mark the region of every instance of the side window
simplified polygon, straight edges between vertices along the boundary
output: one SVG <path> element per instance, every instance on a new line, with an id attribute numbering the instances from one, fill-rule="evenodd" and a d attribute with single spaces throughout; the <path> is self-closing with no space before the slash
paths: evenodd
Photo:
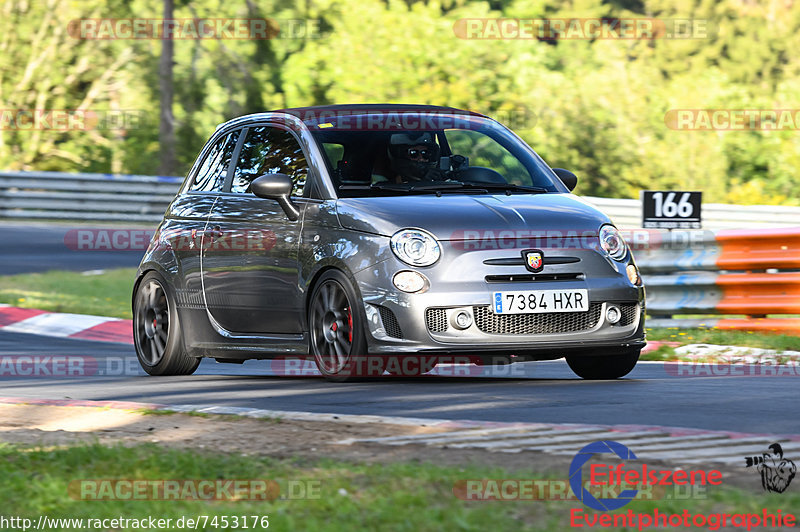
<path id="1" fill-rule="evenodd" d="M 194 191 L 217 192 L 221 191 L 224 184 L 229 164 L 240 133 L 237 129 L 217 141 L 208 153 L 193 181 L 190 190 Z"/>
<path id="2" fill-rule="evenodd" d="M 237 193 L 248 193 L 250 189 L 250 183 L 256 178 L 262 175 L 272 173 L 282 173 L 291 177 L 294 183 L 292 195 L 302 197 L 308 173 L 308 166 L 300 145 L 297 141 L 288 131 L 266 126 L 260 126 L 250 129 L 244 142 L 234 173 L 231 191 Z"/>

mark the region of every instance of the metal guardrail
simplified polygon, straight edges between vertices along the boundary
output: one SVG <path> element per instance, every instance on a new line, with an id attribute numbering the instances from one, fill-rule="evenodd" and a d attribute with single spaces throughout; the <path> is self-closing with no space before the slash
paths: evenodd
<path id="1" fill-rule="evenodd" d="M 703 227 L 711 230 L 748 228 L 753 229 L 784 227 L 800 227 L 800 207 L 760 205 L 743 206 L 739 205 L 704 203 L 702 207 Z M 583 197 L 589 202 L 608 215 L 619 228 L 638 228 L 642 226 L 641 209 L 641 201 L 637 199 L 621 199 L 590 197 Z"/>
<path id="2" fill-rule="evenodd" d="M 158 222 L 162 217 L 169 203 L 173 198 L 183 178 L 166 176 L 121 175 L 103 174 L 80 174 L 53 172 L 0 172 L 0 218 L 48 219 L 104 221 Z"/>
<path id="3" fill-rule="evenodd" d="M 800 315 L 800 227 L 790 228 L 751 230 L 684 231 L 685 238 L 677 239 L 675 233 L 634 230 L 628 236 L 632 242 L 639 236 L 642 245 L 633 245 L 635 257 L 642 274 L 647 293 L 648 325 L 656 327 L 706 327 L 800 334 L 800 319 L 788 316 Z M 675 315 L 713 315 L 707 318 L 675 319 Z"/>
<path id="4" fill-rule="evenodd" d="M 87 174 L 52 172 L 7 172 L 0 172 L 0 218 L 54 219 L 77 220 L 158 222 L 182 181 L 182 177 L 102 174 Z M 716 204 L 703 204 L 704 227 L 715 230 L 729 228 L 762 228 L 800 226 L 800 207 L 760 206 L 743 206 Z M 587 201 L 595 205 L 610 216 L 620 228 L 638 228 L 641 224 L 641 204 L 639 200 L 586 197 Z"/>

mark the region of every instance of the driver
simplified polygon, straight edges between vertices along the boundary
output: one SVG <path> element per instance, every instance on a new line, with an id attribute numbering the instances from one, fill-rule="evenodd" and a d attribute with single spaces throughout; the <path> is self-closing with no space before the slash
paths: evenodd
<path id="1" fill-rule="evenodd" d="M 424 132 L 420 133 L 396 133 L 391 135 L 388 146 L 388 157 L 392 174 L 389 178 L 390 181 L 405 183 L 417 181 L 428 181 L 442 179 L 442 173 L 438 168 L 440 151 L 433 133 Z"/>

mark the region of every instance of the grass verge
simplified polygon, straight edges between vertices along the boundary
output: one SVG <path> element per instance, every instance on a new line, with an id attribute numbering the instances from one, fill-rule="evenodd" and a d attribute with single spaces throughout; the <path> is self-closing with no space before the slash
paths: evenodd
<path id="1" fill-rule="evenodd" d="M 0 276 L 0 302 L 24 308 L 35 308 L 49 311 L 96 315 L 131 319 L 130 302 L 136 268 L 108 269 L 102 274 L 85 275 L 80 272 L 59 271 L 5 276 Z"/>
<path id="2" fill-rule="evenodd" d="M 52 449 L 1 444 L 0 449 L 0 495 L 6 513 L 36 520 L 41 514 L 53 518 L 172 518 L 205 516 L 220 517 L 269 516 L 269 527 L 278 530 L 567 530 L 571 508 L 595 513 L 576 501 L 463 501 L 454 495 L 453 486 L 459 481 L 478 479 L 555 479 L 523 469 L 511 471 L 485 465 L 444 466 L 421 462 L 396 462 L 357 464 L 326 459 L 275 458 L 160 448 L 153 444 L 121 446 L 84 445 Z M 126 500 L 82 500 L 73 482 L 88 479 L 162 480 L 167 479 L 259 479 L 276 481 L 285 495 L 290 481 L 318 491 L 318 496 L 256 501 Z M 703 495 L 687 499 L 635 500 L 619 511 L 683 513 L 684 509 L 692 513 L 759 513 L 800 507 L 800 494 L 763 495 L 756 479 L 752 492 L 726 487 L 708 487 Z M 50 530 L 68 530 L 72 528 L 51 525 Z"/>
<path id="3" fill-rule="evenodd" d="M 721 345 L 731 345 L 769 349 L 781 351 L 790 350 L 800 350 L 800 337 L 781 334 L 765 334 L 749 331 L 742 331 L 710 329 L 647 328 L 647 341 L 677 342 L 681 345 L 703 343 Z"/>

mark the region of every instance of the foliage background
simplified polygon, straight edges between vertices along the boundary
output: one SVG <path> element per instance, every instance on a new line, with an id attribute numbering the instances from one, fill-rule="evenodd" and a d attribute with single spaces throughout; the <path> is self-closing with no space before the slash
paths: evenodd
<path id="1" fill-rule="evenodd" d="M 175 115 L 177 123 L 177 156 L 183 172 L 188 169 L 201 145 L 219 123 L 238 115 L 277 108 L 333 103 L 390 102 L 448 105 L 483 112 L 508 123 L 553 166 L 569 168 L 580 176 L 578 193 L 614 197 L 636 197 L 641 188 L 675 187 L 704 190 L 704 201 L 749 204 L 800 204 L 797 193 L 800 140 L 798 131 L 707 132 L 670 130 L 663 119 L 670 108 L 800 108 L 800 5 L 792 0 L 510 0 L 344 0 L 247 0 L 241 3 L 218 0 L 176 0 L 174 17 L 319 19 L 321 35 L 314 39 L 230 40 L 175 40 Z M 5 109 L 135 109 L 145 116 L 139 128 L 122 131 L 0 131 L 0 168 L 154 174 L 158 167 L 158 64 L 160 40 L 77 40 L 66 32 L 70 20 L 81 18 L 160 18 L 161 0 L 124 0 L 106 3 L 98 0 L 7 0 L 0 8 L 0 98 Z M 453 22 L 466 17 L 650 17 L 706 20 L 711 31 L 706 39 L 609 40 L 544 42 L 532 40 L 466 40 L 455 37 Z"/>

